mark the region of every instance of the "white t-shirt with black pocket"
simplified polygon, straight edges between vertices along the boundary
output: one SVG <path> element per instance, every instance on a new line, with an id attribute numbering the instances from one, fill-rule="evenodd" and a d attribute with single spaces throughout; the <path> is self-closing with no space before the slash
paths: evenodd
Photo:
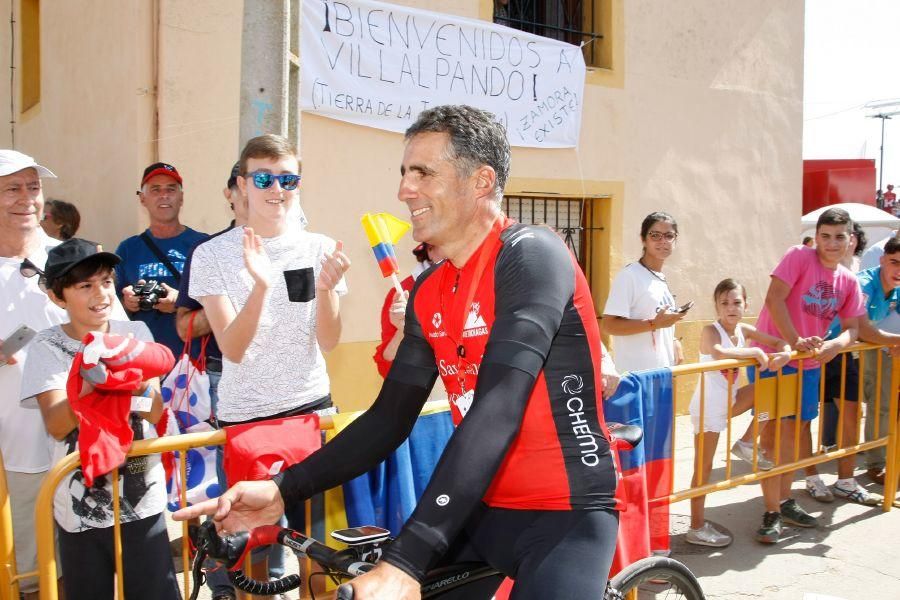
<path id="1" fill-rule="evenodd" d="M 270 285 L 255 334 L 239 364 L 223 358 L 223 371 L 218 390 L 217 417 L 224 421 L 239 422 L 300 408 L 330 393 L 330 385 L 324 358 L 317 343 L 316 330 L 317 301 L 315 285 L 325 254 L 334 252 L 336 243 L 326 236 L 302 231 L 292 230 L 280 236 L 262 239 L 265 250 L 271 262 Z M 207 296 L 226 296 L 237 313 L 243 308 L 254 286 L 243 260 L 243 226 L 235 228 L 197 246 L 193 255 L 189 286 L 190 296 L 197 299 Z M 346 280 L 342 278 L 335 290 L 340 296 L 347 292 Z"/>

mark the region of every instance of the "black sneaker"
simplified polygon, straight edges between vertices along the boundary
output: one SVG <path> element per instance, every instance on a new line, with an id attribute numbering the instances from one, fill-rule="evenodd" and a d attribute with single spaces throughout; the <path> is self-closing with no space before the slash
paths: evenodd
<path id="1" fill-rule="evenodd" d="M 780 509 L 780 513 L 784 522 L 801 527 L 812 528 L 818 525 L 817 519 L 808 513 L 793 499 L 789 499 L 781 504 Z"/>
<path id="2" fill-rule="evenodd" d="M 764 512 L 762 526 L 757 530 L 756 539 L 759 543 L 774 544 L 778 542 L 782 529 L 782 514 L 778 512 Z"/>

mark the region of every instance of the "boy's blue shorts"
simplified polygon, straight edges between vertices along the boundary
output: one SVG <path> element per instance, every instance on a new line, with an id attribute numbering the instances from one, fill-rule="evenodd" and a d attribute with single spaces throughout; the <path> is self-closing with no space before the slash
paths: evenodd
<path id="1" fill-rule="evenodd" d="M 802 379 L 801 421 L 810 421 L 818 417 L 820 391 L 821 369 L 817 367 L 803 370 Z M 757 367 L 749 366 L 747 370 L 750 383 L 755 383 Z M 761 379 L 765 379 L 777 376 L 777 371 L 766 370 L 761 372 Z M 789 375 L 797 373 L 797 368 L 785 365 L 782 369 L 783 375 Z M 793 418 L 793 414 L 791 416 L 785 418 Z"/>

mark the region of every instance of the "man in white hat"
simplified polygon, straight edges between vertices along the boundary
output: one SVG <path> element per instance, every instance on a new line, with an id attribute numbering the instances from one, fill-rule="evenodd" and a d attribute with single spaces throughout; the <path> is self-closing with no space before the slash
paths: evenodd
<path id="1" fill-rule="evenodd" d="M 48 439 L 39 410 L 20 407 L 18 399 L 23 366 L 28 346 L 14 352 L 8 351 L 13 344 L 12 335 L 24 325 L 35 331 L 68 321 L 65 311 L 54 305 L 40 288 L 37 276 L 25 277 L 35 271 L 22 268 L 23 262 L 28 261 L 42 270 L 47 258 L 47 250 L 60 242 L 45 234 L 40 225 L 44 203 L 41 178 L 56 178 L 50 170 L 36 163 L 33 158 L 14 150 L 0 149 L 0 312 L 0 444 L 10 496 L 18 573 L 36 570 L 36 543 L 34 525 L 34 503 L 50 462 Z M 20 583 L 25 599 L 37 599 L 37 578 L 30 578 Z"/>

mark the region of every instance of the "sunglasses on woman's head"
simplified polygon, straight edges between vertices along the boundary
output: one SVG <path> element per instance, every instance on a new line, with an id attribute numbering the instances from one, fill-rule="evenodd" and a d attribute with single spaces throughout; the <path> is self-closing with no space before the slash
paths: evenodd
<path id="1" fill-rule="evenodd" d="M 257 171 L 249 174 L 245 177 L 252 179 L 254 186 L 258 189 L 269 189 L 273 184 L 275 180 L 278 180 L 280 187 L 286 191 L 294 191 L 299 185 L 302 176 L 295 174 L 275 174 L 267 172 Z"/>

